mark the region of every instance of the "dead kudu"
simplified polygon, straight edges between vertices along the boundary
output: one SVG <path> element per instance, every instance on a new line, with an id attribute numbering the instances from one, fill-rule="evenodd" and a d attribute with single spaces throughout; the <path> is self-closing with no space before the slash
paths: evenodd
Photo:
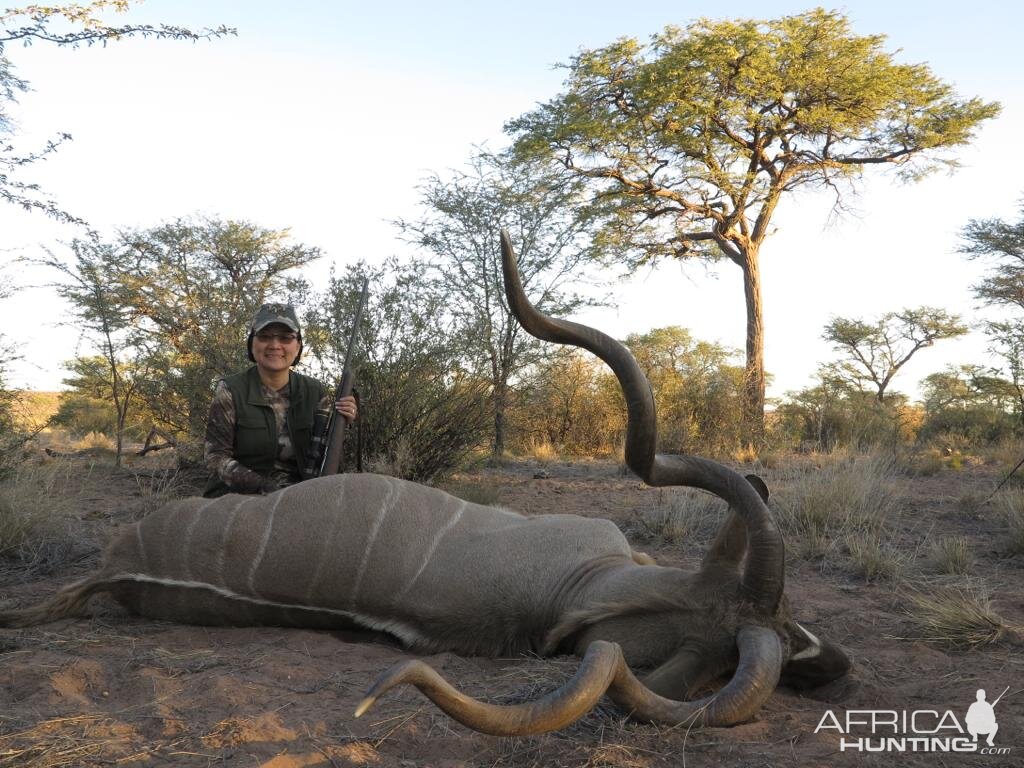
<path id="1" fill-rule="evenodd" d="M 473 729 L 496 735 L 525 735 L 562 728 L 585 714 L 606 693 L 634 718 L 658 723 L 725 726 L 751 719 L 780 682 L 810 688 L 846 674 L 850 665 L 844 653 L 793 622 L 784 594 L 784 543 L 766 503 L 764 484 L 706 459 L 655 454 L 655 409 L 649 385 L 627 348 L 596 330 L 540 314 L 524 295 L 508 236 L 502 232 L 506 293 L 523 328 L 541 339 L 586 348 L 604 360 L 618 376 L 629 409 L 625 461 L 648 485 L 698 487 L 725 499 L 732 510 L 696 573 L 641 562 L 612 522 L 569 515 L 522 516 L 513 512 L 466 502 L 432 488 L 384 476 L 357 474 L 317 478 L 264 496 L 227 495 L 213 500 L 193 498 L 173 502 L 126 531 L 110 546 L 100 571 L 35 607 L 0 612 L 0 626 L 21 627 L 80 614 L 91 595 L 104 591 L 141 616 L 195 624 L 274 625 L 320 628 L 371 628 L 392 634 L 413 651 L 487 655 L 572 653 L 584 657 L 578 671 L 564 686 L 534 702 L 509 706 L 488 705 L 463 695 L 420 660 L 402 662 L 380 676 L 356 712 L 361 715 L 383 692 L 402 683 L 412 683 L 449 715 Z M 731 681 L 706 698 L 687 702 L 687 695 L 730 671 Z M 650 669 L 640 681 L 630 668 Z"/>

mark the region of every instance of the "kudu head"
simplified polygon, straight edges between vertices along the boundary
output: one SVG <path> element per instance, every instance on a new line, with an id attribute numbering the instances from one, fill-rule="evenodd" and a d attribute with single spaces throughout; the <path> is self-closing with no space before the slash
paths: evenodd
<path id="1" fill-rule="evenodd" d="M 666 622 L 653 631 L 661 658 L 652 660 L 655 669 L 639 681 L 628 668 L 619 645 L 600 640 L 600 631 L 581 633 L 587 648 L 578 672 L 567 684 L 537 701 L 513 706 L 490 706 L 461 694 L 421 661 L 402 662 L 380 676 L 356 712 L 361 715 L 383 692 L 400 683 L 413 683 L 449 715 L 472 728 L 497 735 L 522 735 L 559 729 L 583 715 L 606 693 L 635 718 L 665 724 L 732 725 L 752 718 L 779 683 L 810 689 L 846 675 L 851 662 L 839 647 L 819 639 L 792 620 L 784 591 L 784 544 L 767 504 L 768 488 L 755 475 L 744 476 L 719 463 L 701 458 L 656 453 L 656 413 L 650 385 L 628 348 L 606 335 L 586 326 L 544 315 L 530 303 L 523 290 L 508 233 L 501 231 L 501 245 L 508 306 L 525 330 L 539 339 L 588 349 L 610 366 L 622 387 L 627 407 L 625 462 L 647 485 L 701 488 L 728 502 L 731 511 L 703 561 L 700 571 L 685 581 L 697 595 L 679 596 L 689 609 L 673 613 L 671 596 L 645 612 L 644 605 L 615 619 L 634 622 L 636 638 L 644 638 L 644 628 L 657 621 Z M 728 671 L 732 679 L 714 693 L 695 701 L 684 701 L 687 695 Z M 703 606 L 711 615 L 694 617 Z M 677 644 L 665 652 L 666 638 Z"/>

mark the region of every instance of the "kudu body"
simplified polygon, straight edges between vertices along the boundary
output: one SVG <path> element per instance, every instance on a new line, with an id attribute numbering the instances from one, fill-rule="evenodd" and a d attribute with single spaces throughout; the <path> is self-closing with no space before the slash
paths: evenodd
<path id="1" fill-rule="evenodd" d="M 19 626 L 50 621 L 81 612 L 92 593 L 107 592 L 140 615 L 194 624 L 262 624 L 319 628 L 360 627 L 388 632 L 414 651 L 493 655 L 531 651 L 543 654 L 572 653 L 585 657 L 576 676 L 558 691 L 529 704 L 495 708 L 463 696 L 420 661 L 404 662 L 382 675 L 357 711 L 362 714 L 388 687 L 412 682 L 448 713 L 473 728 L 494 734 L 524 734 L 556 729 L 583 715 L 606 692 L 636 717 L 659 722 L 728 725 L 751 718 L 781 679 L 807 687 L 844 675 L 850 664 L 838 647 L 822 642 L 791 620 L 785 599 L 783 542 L 764 500 L 764 485 L 708 460 L 654 454 L 654 406 L 648 384 L 627 349 L 597 331 L 539 314 L 523 294 L 507 235 L 502 235 L 506 288 L 513 312 L 528 331 L 541 338 L 588 348 L 610 365 L 622 384 L 629 414 L 625 460 L 648 484 L 700 487 L 726 500 L 733 509 L 697 573 L 640 563 L 612 522 L 569 515 L 523 516 L 511 511 L 465 502 L 438 490 L 389 477 L 367 474 L 321 477 L 266 495 L 177 500 L 128 529 L 110 546 L 100 571 L 33 608 L 0 612 L 0 626 Z M 731 669 L 736 671 L 722 690 L 699 701 L 684 701 L 688 693 Z M 630 666 L 652 669 L 641 684 L 631 673 Z"/>

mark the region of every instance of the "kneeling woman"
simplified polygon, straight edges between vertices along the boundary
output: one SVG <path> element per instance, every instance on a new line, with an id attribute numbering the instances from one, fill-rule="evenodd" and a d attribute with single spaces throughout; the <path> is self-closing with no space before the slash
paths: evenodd
<path id="1" fill-rule="evenodd" d="M 205 440 L 205 462 L 211 473 L 204 495 L 212 498 L 228 493 L 266 493 L 303 480 L 302 471 L 312 449 L 312 430 L 315 411 L 330 407 L 330 393 L 317 380 L 291 370 L 301 357 L 302 347 L 301 331 L 294 308 L 284 304 L 265 304 L 258 310 L 251 324 L 247 342 L 248 356 L 255 366 L 218 381 L 208 419 Z M 356 401 L 350 395 L 335 402 L 336 411 L 350 423 L 357 417 Z"/>

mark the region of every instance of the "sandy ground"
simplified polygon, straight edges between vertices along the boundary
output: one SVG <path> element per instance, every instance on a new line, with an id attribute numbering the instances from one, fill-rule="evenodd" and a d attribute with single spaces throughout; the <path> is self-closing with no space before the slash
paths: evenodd
<path id="1" fill-rule="evenodd" d="M 496 738 L 477 734 L 449 720 L 412 689 L 400 689 L 358 721 L 352 713 L 363 692 L 379 672 L 408 655 L 384 636 L 265 628 L 211 629 L 161 623 L 132 617 L 102 597 L 93 601 L 93 617 L 22 630 L 0 630 L 0 766 L 333 766 L 826 766 L 1024 766 L 1024 657 L 1019 646 L 999 643 L 969 652 L 921 642 L 907 615 L 906 593 L 887 583 L 872 584 L 814 562 L 789 561 L 786 588 L 797 618 L 814 632 L 844 645 L 856 663 L 849 678 L 805 695 L 780 688 L 753 722 L 732 728 L 688 731 L 631 723 L 609 703 L 562 732 L 533 738 Z M 963 498 L 980 498 L 999 479 L 996 468 L 975 467 L 902 481 L 897 544 L 910 552 L 928 535 L 952 534 L 968 536 L 976 563 L 972 575 L 990 586 L 995 608 L 1009 624 L 1024 625 L 1024 561 L 1000 555 L 999 526 L 987 516 L 964 508 Z M 840 750 L 840 737 L 833 731 L 814 732 L 829 709 L 842 719 L 848 710 L 953 710 L 961 722 L 979 687 L 995 693 L 1011 686 L 997 708 L 1000 729 L 996 742 L 1007 754 L 866 754 Z M 531 514 L 566 512 L 608 517 L 631 533 L 637 513 L 659 502 L 659 490 L 646 488 L 610 463 L 545 464 L 547 478 L 534 478 L 539 465 L 522 462 L 460 480 L 494 486 L 503 505 Z M 146 485 L 129 474 L 94 468 L 74 515 L 80 550 L 53 574 L 27 574 L 9 566 L 0 572 L 0 602 L 26 605 L 94 568 L 102 541 L 153 503 Z M 503 703 L 538 696 L 574 672 L 575 659 L 487 659 L 438 654 L 425 659 L 470 693 Z M 662 564 L 693 567 L 700 554 L 700 542 L 673 545 L 636 541 Z"/>

